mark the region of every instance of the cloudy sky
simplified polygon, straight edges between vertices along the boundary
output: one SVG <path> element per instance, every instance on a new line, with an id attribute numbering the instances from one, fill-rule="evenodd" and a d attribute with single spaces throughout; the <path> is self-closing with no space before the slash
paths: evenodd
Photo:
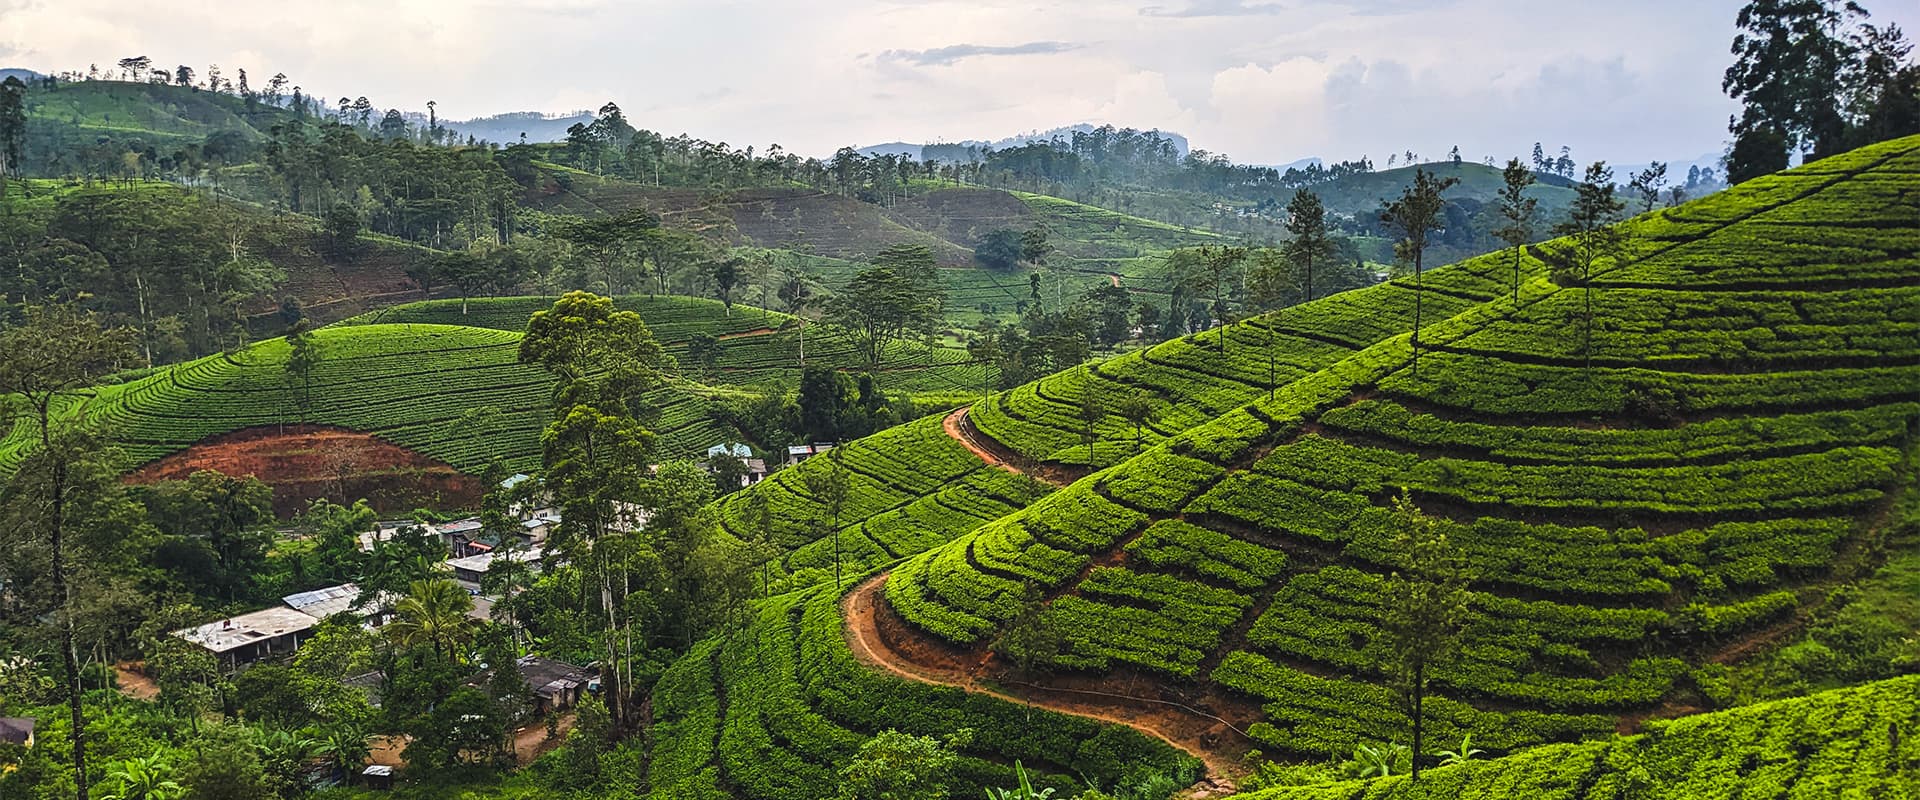
<path id="1" fill-rule="evenodd" d="M 1596 3 L 1542 3 L 1525 0 L 852 0 L 282 0 L 272 3 L 181 0 L 159 4 L 98 0 L 0 0 L 0 65 L 60 71 L 142 54 L 163 65 L 245 67 L 258 85 L 276 70 L 323 97 L 367 95 L 377 106 L 419 110 L 431 98 L 448 119 L 522 110 L 565 112 L 616 101 L 642 127 L 742 145 L 776 143 L 805 154 L 827 154 L 839 145 L 991 138 L 1085 121 L 1180 131 L 1198 146 L 1251 163 L 1284 163 L 1307 155 L 1336 159 L 1411 150 L 1436 158 L 1456 143 L 1469 159 L 1526 153 L 1534 141 L 1571 145 L 1578 160 L 1688 159 L 1721 148 L 1731 105 L 1718 90 L 1739 0 L 1612 0 Z M 1920 3 L 1865 0 L 1879 21 L 1920 29 Z"/>

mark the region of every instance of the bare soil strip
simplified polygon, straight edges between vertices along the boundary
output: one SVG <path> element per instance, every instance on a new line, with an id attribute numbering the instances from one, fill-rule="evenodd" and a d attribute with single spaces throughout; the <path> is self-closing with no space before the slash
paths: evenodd
<path id="1" fill-rule="evenodd" d="M 889 572 L 868 579 L 841 601 L 847 643 L 857 658 L 896 676 L 929 684 L 947 686 L 1017 704 L 1126 726 L 1158 739 L 1204 762 L 1208 774 L 1186 796 L 1195 798 L 1216 797 L 1233 792 L 1234 762 L 1223 754 L 1240 736 L 1230 722 L 1182 704 L 1088 689 L 1017 684 L 1018 689 L 988 682 L 992 653 L 959 650 L 915 634 L 885 604 L 880 594 Z"/>

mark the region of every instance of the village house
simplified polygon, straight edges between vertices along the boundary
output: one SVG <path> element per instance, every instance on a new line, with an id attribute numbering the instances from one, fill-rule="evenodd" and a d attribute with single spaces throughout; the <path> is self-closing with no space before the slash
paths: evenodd
<path id="1" fill-rule="evenodd" d="M 699 462 L 699 466 L 710 474 L 715 472 L 712 463 L 715 458 L 722 455 L 728 455 L 738 460 L 745 468 L 745 473 L 741 478 L 741 488 L 750 486 L 766 478 L 769 472 L 765 459 L 754 457 L 750 448 L 742 443 L 728 443 L 711 446 L 707 451 L 705 459 Z"/>
<path id="2" fill-rule="evenodd" d="M 787 451 L 788 464 L 798 464 L 814 456 L 828 452 L 835 447 L 837 443 L 816 443 L 788 446 Z"/>
<path id="3" fill-rule="evenodd" d="M 288 607 L 272 607 L 266 609 L 226 618 L 195 627 L 173 631 L 172 635 L 202 647 L 214 655 L 223 669 L 230 672 L 246 664 L 272 657 L 292 654 L 318 623 L 317 618 Z"/>
<path id="4" fill-rule="evenodd" d="M 587 687 L 593 675 L 579 666 L 535 655 L 528 655 L 517 659 L 516 667 L 534 697 L 534 712 L 541 716 L 573 707 L 579 700 L 581 691 Z"/>

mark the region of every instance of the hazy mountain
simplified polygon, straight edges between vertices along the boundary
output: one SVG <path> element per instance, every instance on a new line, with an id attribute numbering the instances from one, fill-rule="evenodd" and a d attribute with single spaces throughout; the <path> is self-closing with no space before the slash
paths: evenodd
<path id="1" fill-rule="evenodd" d="M 591 112 L 582 111 L 564 115 L 552 115 L 535 112 L 514 112 L 460 121 L 440 121 L 441 126 L 455 131 L 463 138 L 470 135 L 478 139 L 504 144 L 518 143 L 523 132 L 528 142 L 557 142 L 565 139 L 567 128 L 576 123 L 590 123 L 595 118 Z M 420 117 L 420 122 L 424 123 L 424 116 L 410 115 Z"/>
<path id="2" fill-rule="evenodd" d="M 959 161 L 969 159 L 985 148 L 1000 150 L 1055 138 L 1068 141 L 1074 132 L 1090 132 L 1100 127 L 1089 122 L 1041 131 L 1032 131 L 994 140 L 967 139 L 955 142 L 942 142 L 917 145 L 897 141 L 858 148 L 858 152 L 869 157 L 881 155 L 905 155 L 917 161 L 930 157 L 944 161 Z M 1172 141 L 1179 155 L 1183 158 L 1189 151 L 1189 142 L 1182 134 L 1160 130 L 1160 135 Z"/>

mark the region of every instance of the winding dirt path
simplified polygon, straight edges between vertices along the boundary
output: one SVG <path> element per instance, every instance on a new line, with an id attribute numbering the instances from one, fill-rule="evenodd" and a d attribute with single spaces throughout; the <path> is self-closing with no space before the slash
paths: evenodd
<path id="1" fill-rule="evenodd" d="M 845 639 L 859 660 L 899 677 L 933 685 L 947 686 L 1021 705 L 1126 726 L 1153 737 L 1202 761 L 1207 771 L 1201 781 L 1181 796 L 1191 798 L 1221 797 L 1233 792 L 1234 762 L 1224 755 L 1220 742 L 1235 729 L 1229 722 L 1177 703 L 1090 690 L 1022 684 L 1017 691 L 984 680 L 993 654 L 958 651 L 913 635 L 885 604 L 880 592 L 890 573 L 881 573 L 857 587 L 842 600 Z"/>
<path id="2" fill-rule="evenodd" d="M 946 434 L 961 444 L 987 464 L 1012 472 L 1025 475 L 1056 487 L 1063 487 L 1084 476 L 1085 472 L 1057 465 L 1035 463 L 978 430 L 968 418 L 969 405 L 955 409 L 943 419 L 943 429 Z"/>

